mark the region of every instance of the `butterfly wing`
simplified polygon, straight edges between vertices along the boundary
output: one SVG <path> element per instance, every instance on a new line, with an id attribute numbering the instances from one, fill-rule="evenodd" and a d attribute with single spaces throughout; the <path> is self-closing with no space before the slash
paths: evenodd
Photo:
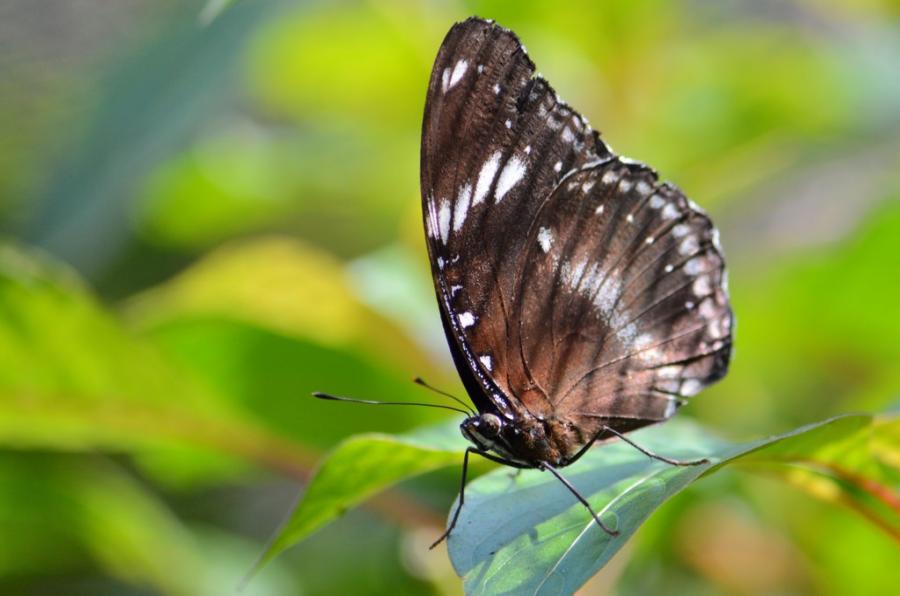
<path id="1" fill-rule="evenodd" d="M 471 19 L 452 28 L 439 51 L 430 81 L 423 127 L 421 181 L 426 235 L 443 322 L 457 368 L 477 408 L 512 416 L 523 409 L 538 417 L 567 416 L 589 426 L 620 419 L 622 429 L 670 416 L 678 402 L 672 396 L 688 394 L 725 373 L 730 345 L 730 320 L 721 259 L 710 222 L 673 187 L 658 184 L 652 170 L 617 159 L 578 113 L 561 101 L 547 82 L 534 75 L 534 65 L 513 33 L 486 21 Z M 697 286 L 708 285 L 711 302 L 689 293 L 687 277 Z M 701 334 L 700 324 L 711 330 L 715 322 L 715 338 Z"/>
<path id="2" fill-rule="evenodd" d="M 422 198 L 427 240 L 442 319 L 458 370 L 478 409 L 511 414 L 507 400 L 519 379 L 510 378 L 522 367 L 510 366 L 510 327 L 517 274 L 525 254 L 525 241 L 541 203 L 548 198 L 566 171 L 611 156 L 607 148 L 575 112 L 559 100 L 547 82 L 534 76 L 534 67 L 514 33 L 486 21 L 471 19 L 452 27 L 438 53 L 429 85 L 423 126 L 421 176 Z"/>
<path id="3" fill-rule="evenodd" d="M 730 354 L 732 315 L 728 301 L 724 263 L 716 232 L 707 216 L 672 185 L 658 183 L 655 172 L 642 165 L 617 159 L 597 166 L 583 168 L 568 175 L 538 212 L 517 282 L 513 342 L 521 347 L 522 363 L 538 384 L 534 390 L 549 396 L 555 417 L 573 422 L 588 435 L 603 424 L 625 431 L 668 418 L 686 398 L 725 375 Z"/>

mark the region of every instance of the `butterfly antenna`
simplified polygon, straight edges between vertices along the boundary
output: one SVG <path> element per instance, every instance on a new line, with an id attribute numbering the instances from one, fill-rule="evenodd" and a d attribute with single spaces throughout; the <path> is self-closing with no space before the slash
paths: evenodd
<path id="1" fill-rule="evenodd" d="M 476 412 L 466 403 L 457 397 L 433 386 L 428 383 L 420 377 L 413 378 L 414 383 L 432 391 L 438 394 L 449 398 L 459 404 L 468 411 L 469 411 L 470 415 L 475 416 Z"/>
<path id="2" fill-rule="evenodd" d="M 312 395 L 319 399 L 369 405 L 403 405 L 428 407 L 445 409 L 458 412 L 466 416 L 473 415 L 466 410 L 452 406 L 441 404 L 435 404 L 419 402 L 392 402 L 368 400 L 340 396 L 319 392 L 313 392 Z"/>

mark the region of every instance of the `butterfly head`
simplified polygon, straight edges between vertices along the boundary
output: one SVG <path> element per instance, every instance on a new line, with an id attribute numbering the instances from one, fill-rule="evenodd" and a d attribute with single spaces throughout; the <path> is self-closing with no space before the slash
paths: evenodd
<path id="1" fill-rule="evenodd" d="M 479 448 L 487 451 L 496 450 L 498 442 L 502 440 L 501 436 L 503 431 L 504 423 L 500 417 L 491 413 L 483 413 L 479 415 L 470 417 L 463 421 L 460 427 L 463 436 L 473 443 Z"/>
<path id="2" fill-rule="evenodd" d="M 509 420 L 492 413 L 483 413 L 467 418 L 460 426 L 462 434 L 480 450 L 492 452 L 501 458 L 505 464 L 520 467 L 534 467 L 533 461 L 557 461 L 556 452 L 551 453 L 547 452 L 548 445 L 540 423 L 530 419 Z"/>

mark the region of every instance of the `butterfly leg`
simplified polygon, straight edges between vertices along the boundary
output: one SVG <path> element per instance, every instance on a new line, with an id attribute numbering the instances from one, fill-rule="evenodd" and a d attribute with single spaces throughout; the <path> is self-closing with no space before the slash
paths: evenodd
<path id="1" fill-rule="evenodd" d="M 433 549 L 443 541 L 448 539 L 457 522 L 459 516 L 464 502 L 464 497 L 466 484 L 469 456 L 471 452 L 482 454 L 484 452 L 472 447 L 468 447 L 465 452 L 462 471 L 459 502 L 445 532 L 429 547 L 429 550 Z"/>
<path id="2" fill-rule="evenodd" d="M 598 515 L 593 509 L 589 503 L 567 479 L 557 470 L 549 464 L 545 462 L 541 462 L 538 467 L 540 469 L 549 471 L 579 500 L 590 513 L 600 528 L 609 535 L 614 537 L 618 536 L 619 532 L 610 528 L 603 523 Z"/>
<path id="3" fill-rule="evenodd" d="M 605 431 L 610 433 L 627 443 L 642 453 L 649 457 L 669 464 L 675 466 L 689 466 L 702 465 L 710 462 L 707 458 L 686 461 L 676 460 L 659 455 L 637 444 L 629 438 L 608 426 L 604 426 L 601 432 Z"/>

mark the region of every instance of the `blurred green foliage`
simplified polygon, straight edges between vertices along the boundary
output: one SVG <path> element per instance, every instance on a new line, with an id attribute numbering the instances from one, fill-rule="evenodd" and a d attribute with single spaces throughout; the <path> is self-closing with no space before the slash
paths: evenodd
<path id="1" fill-rule="evenodd" d="M 568 2 L 280 2 L 273 0 L 38 4 L 12 0 L 0 8 L 0 306 L 0 594 L 218 594 L 230 592 L 263 549 L 323 453 L 351 434 L 369 431 L 400 433 L 449 419 L 430 410 L 352 407 L 309 399 L 312 389 L 394 401 L 432 398 L 408 381 L 416 375 L 463 395 L 444 348 L 422 240 L 418 193 L 418 144 L 427 73 L 449 24 L 476 13 L 515 29 L 559 93 L 584 113 L 618 151 L 650 163 L 711 212 L 722 231 L 738 325 L 733 372 L 680 413 L 742 440 L 849 411 L 888 411 L 898 406 L 900 347 L 900 175 L 900 7 L 886 0 Z M 900 550 L 893 535 L 859 512 L 883 501 L 847 501 L 814 474 L 773 474 L 747 465 L 747 472 L 723 472 L 692 486 L 660 508 L 583 593 L 685 593 L 884 594 L 896 588 Z M 272 561 L 248 586 L 247 594 L 455 594 L 462 590 L 443 551 L 428 552 L 457 489 L 457 470 L 450 468 L 407 481 Z M 836 445 L 842 455 L 897 452 L 896 428 Z M 897 494 L 899 462 L 887 458 L 863 472 Z"/>

